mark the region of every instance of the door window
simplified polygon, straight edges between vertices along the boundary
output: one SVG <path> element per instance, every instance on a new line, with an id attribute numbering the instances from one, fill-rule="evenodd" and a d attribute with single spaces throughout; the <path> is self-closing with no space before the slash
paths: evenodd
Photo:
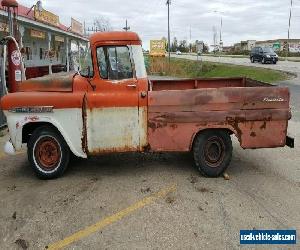
<path id="1" fill-rule="evenodd" d="M 113 80 L 117 80 L 128 79 L 133 78 L 133 69 L 130 56 L 129 49 L 127 46 L 106 46 L 97 48 L 97 53 L 98 65 L 101 78 L 106 79 Z"/>

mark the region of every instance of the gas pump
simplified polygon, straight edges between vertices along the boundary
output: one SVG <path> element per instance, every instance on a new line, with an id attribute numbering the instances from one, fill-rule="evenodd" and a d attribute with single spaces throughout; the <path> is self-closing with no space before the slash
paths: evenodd
<path id="1" fill-rule="evenodd" d="M 18 86 L 22 81 L 25 75 L 24 70 L 24 66 L 19 46 L 17 41 L 15 37 L 17 32 L 17 12 L 18 4 L 16 0 L 2 0 L 1 4 L 8 13 L 8 18 L 9 36 L 2 39 L 1 43 L 4 47 L 5 52 L 7 47 L 7 53 L 8 54 L 4 53 L 3 64 L 4 68 L 6 64 L 6 55 L 7 55 L 8 65 L 8 87 L 10 93 L 18 92 Z M 5 87 L 6 85 L 5 77 L 3 77 L 2 82 Z M 2 68 L 2 72 L 6 70 Z"/>

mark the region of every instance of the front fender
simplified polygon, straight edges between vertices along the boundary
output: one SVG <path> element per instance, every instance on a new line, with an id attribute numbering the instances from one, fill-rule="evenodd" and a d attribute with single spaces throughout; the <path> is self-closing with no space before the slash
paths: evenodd
<path id="1" fill-rule="evenodd" d="M 25 125 L 32 123 L 46 123 L 50 124 L 56 128 L 61 134 L 65 140 L 73 154 L 79 157 L 83 158 L 87 158 L 87 154 L 85 153 L 82 145 L 83 127 L 82 113 L 82 109 L 63 109 L 55 110 L 51 113 L 33 114 L 29 114 L 15 113 L 5 112 L 12 142 L 16 150 L 17 151 L 21 149 L 22 145 L 23 129 Z"/>

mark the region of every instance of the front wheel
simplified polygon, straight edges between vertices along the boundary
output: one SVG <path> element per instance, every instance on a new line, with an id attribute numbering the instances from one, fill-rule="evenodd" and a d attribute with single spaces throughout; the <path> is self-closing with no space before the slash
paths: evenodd
<path id="1" fill-rule="evenodd" d="M 262 64 L 265 64 L 266 62 L 265 58 L 263 57 L 261 61 Z"/>
<path id="2" fill-rule="evenodd" d="M 251 57 L 250 61 L 251 59 L 251 63 L 255 63 L 254 57 Z"/>
<path id="3" fill-rule="evenodd" d="M 193 149 L 194 161 L 196 166 L 202 175 L 209 177 L 218 177 L 224 173 L 228 167 L 231 161 L 232 155 L 232 143 L 230 135 L 227 131 L 219 130 L 207 130 L 197 135 L 195 139 Z"/>
<path id="4" fill-rule="evenodd" d="M 58 177 L 62 175 L 65 171 L 69 163 L 70 151 L 68 146 L 62 136 L 56 131 L 50 127 L 45 126 L 39 128 L 34 131 L 28 142 L 28 159 L 34 171 L 39 178 L 44 179 L 53 179 Z"/>

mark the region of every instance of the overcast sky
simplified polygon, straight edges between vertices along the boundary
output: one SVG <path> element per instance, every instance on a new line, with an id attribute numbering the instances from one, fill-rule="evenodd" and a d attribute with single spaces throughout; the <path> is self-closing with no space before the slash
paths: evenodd
<path id="1" fill-rule="evenodd" d="M 287 38 L 288 22 L 290 4 L 290 0 L 183 0 L 172 0 L 171 11 L 171 37 L 177 36 L 178 40 L 185 39 L 190 40 L 190 26 L 192 31 L 192 40 L 202 40 L 209 44 L 213 44 L 213 25 L 220 31 L 220 24 L 221 14 L 223 17 L 223 37 L 224 45 L 231 45 L 242 40 L 259 40 L 283 38 Z M 44 8 L 60 16 L 60 21 L 69 27 L 71 17 L 84 21 L 91 26 L 94 18 L 98 16 L 103 16 L 110 19 L 111 24 L 115 30 L 121 30 L 125 25 L 125 20 L 127 18 L 132 31 L 138 32 L 142 39 L 145 48 L 149 48 L 149 39 L 159 39 L 164 36 L 167 37 L 167 13 L 166 0 L 152 0 L 148 1 L 144 0 L 135 1 L 131 0 L 64 0 L 42 0 Z M 293 15 L 291 29 L 291 38 L 300 38 L 300 0 L 294 0 Z M 19 3 L 30 7 L 37 1 L 27 0 L 19 0 Z"/>

